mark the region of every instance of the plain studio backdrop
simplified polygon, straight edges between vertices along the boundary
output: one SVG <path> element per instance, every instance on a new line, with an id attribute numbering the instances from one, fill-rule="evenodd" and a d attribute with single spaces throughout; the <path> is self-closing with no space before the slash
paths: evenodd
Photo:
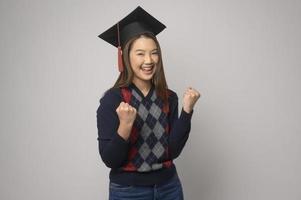
<path id="1" fill-rule="evenodd" d="M 96 36 L 101 33 L 126 15 L 139 5 L 168 26 L 158 37 L 162 47 L 165 72 L 169 87 L 178 93 L 181 107 L 183 93 L 187 87 L 192 86 L 201 92 L 202 96 L 196 105 L 189 139 L 180 157 L 175 162 L 184 187 L 186 200 L 301 200 L 301 127 L 300 123 L 301 115 L 301 39 L 301 3 L 297 0 L 255 0 L 145 1 L 75 1 L 1 0 L 0 19 L 1 26 L 0 37 L 0 74 L 1 101 L 0 114 L 1 124 L 0 157 L 1 161 L 0 180 L 0 200 L 59 200 L 63 199 L 82 200 L 86 199 L 105 200 L 108 196 L 109 169 L 102 162 L 98 152 L 96 120 L 96 111 L 103 92 L 113 85 L 118 75 L 117 50 Z"/>

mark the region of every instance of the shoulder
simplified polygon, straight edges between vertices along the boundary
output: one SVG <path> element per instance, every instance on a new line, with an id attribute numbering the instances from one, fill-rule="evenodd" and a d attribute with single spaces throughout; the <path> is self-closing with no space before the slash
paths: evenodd
<path id="1" fill-rule="evenodd" d="M 168 95 L 169 102 L 170 101 L 177 101 L 178 99 L 177 93 L 174 91 L 170 89 L 167 89 Z"/>
<path id="2" fill-rule="evenodd" d="M 176 92 L 170 89 L 168 89 L 168 99 L 169 105 L 171 110 L 175 109 L 178 105 L 178 96 Z"/>
<path id="3" fill-rule="evenodd" d="M 108 90 L 104 92 L 103 96 L 100 98 L 99 102 L 102 104 L 110 105 L 114 104 L 113 105 L 117 103 L 120 103 L 122 98 L 121 97 L 120 88 L 112 88 L 108 89 Z"/>
<path id="4" fill-rule="evenodd" d="M 168 89 L 168 99 L 170 111 L 174 113 L 177 110 L 178 106 L 178 96 L 176 92 L 170 89 Z"/>

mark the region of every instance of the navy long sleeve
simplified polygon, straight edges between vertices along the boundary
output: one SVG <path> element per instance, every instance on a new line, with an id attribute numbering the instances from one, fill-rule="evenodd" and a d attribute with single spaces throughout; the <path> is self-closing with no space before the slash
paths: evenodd
<path id="1" fill-rule="evenodd" d="M 129 148 L 129 143 L 122 138 L 117 132 L 119 125 L 119 120 L 117 115 L 116 110 L 119 105 L 121 101 L 120 93 L 117 88 L 112 90 L 108 91 L 100 101 L 100 104 L 97 111 L 97 120 L 98 134 L 99 148 L 99 152 L 103 161 L 107 167 L 112 168 L 117 168 L 121 167 L 123 163 L 126 159 Z"/>
<path id="2" fill-rule="evenodd" d="M 193 112 L 193 111 L 190 113 L 186 113 L 182 107 L 180 117 L 178 117 L 178 98 L 177 94 L 173 92 L 170 98 L 170 128 L 171 128 L 170 133 L 169 140 L 169 144 L 171 159 L 174 159 L 178 157 L 182 151 L 188 139 L 191 127 L 191 119 Z"/>

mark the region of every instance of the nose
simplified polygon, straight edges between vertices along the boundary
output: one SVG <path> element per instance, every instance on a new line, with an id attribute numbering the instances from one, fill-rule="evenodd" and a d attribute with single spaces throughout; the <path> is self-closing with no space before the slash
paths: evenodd
<path id="1" fill-rule="evenodd" d="M 153 64 L 153 60 L 151 55 L 150 54 L 146 54 L 145 57 L 145 64 Z"/>

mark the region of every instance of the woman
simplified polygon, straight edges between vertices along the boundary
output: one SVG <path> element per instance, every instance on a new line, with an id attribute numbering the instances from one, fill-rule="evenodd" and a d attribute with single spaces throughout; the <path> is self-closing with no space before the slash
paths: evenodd
<path id="1" fill-rule="evenodd" d="M 176 93 L 168 89 L 164 73 L 160 46 L 155 36 L 166 27 L 158 21 L 139 6 L 134 11 L 108 30 L 98 36 L 119 49 L 119 68 L 120 74 L 114 86 L 106 92 L 100 101 L 100 105 L 97 111 L 97 118 L 99 150 L 103 162 L 111 169 L 109 195 L 109 200 L 130 200 L 134 199 L 147 200 L 159 199 L 164 200 L 170 199 L 175 200 L 184 200 L 181 182 L 178 176 L 173 160 L 179 156 L 189 136 L 191 119 L 194 105 L 200 96 L 199 92 L 189 87 L 183 96 L 183 105 L 180 116 L 178 118 L 178 98 Z"/>

